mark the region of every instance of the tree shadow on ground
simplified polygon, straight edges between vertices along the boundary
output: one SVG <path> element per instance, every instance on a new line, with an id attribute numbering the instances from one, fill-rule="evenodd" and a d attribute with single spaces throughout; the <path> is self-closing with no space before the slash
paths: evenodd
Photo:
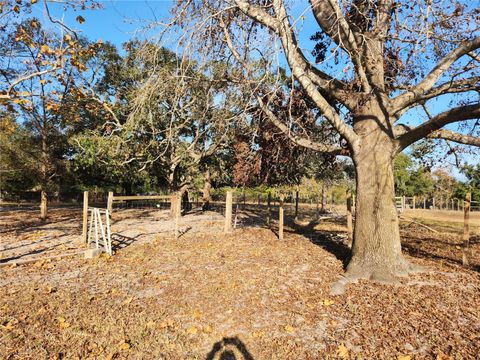
<path id="1" fill-rule="evenodd" d="M 36 245 L 47 241 L 50 239 L 41 239 L 33 242 L 29 242 L 28 243 L 29 239 L 21 240 L 21 241 L 26 242 L 15 246 L 7 247 L 0 250 L 0 252 L 15 250 L 28 246 Z M 62 236 L 65 235 L 64 233 Z"/>
<path id="2" fill-rule="evenodd" d="M 408 254 L 413 257 L 429 260 L 440 261 L 450 264 L 463 266 L 461 244 L 459 243 L 440 241 L 437 238 L 429 236 L 415 237 L 407 237 L 403 234 L 402 239 L 402 249 Z M 480 262 L 477 261 L 478 257 L 473 258 L 471 255 L 473 252 L 471 247 L 480 245 L 480 236 L 476 235 L 471 237 L 469 245 L 470 247 L 470 265 L 465 267 L 477 272 L 480 272 Z"/>
<path id="3" fill-rule="evenodd" d="M 40 249 L 32 250 L 28 252 L 18 255 L 6 258 L 4 258 L 0 259 L 0 264 L 12 262 L 15 260 L 17 260 L 33 255 L 35 255 L 47 252 L 52 250 L 62 245 L 64 245 L 64 243 L 60 243 Z"/>
<path id="4" fill-rule="evenodd" d="M 338 231 L 324 231 L 315 229 L 322 219 L 315 219 L 304 225 L 296 223 L 293 219 L 289 219 L 288 223 L 295 229 L 295 233 L 302 235 L 308 239 L 314 244 L 321 247 L 335 256 L 338 260 L 342 261 L 343 267 L 346 268 L 351 258 L 351 250 L 346 241 L 346 237 L 342 236 L 345 233 Z M 333 221 L 339 224 L 341 223 L 342 219 L 338 218 L 334 218 Z"/>
<path id="5" fill-rule="evenodd" d="M 0 230 L 0 234 L 5 233 L 15 233 L 16 236 L 20 235 L 34 231 L 55 230 L 70 231 L 73 226 L 68 226 L 69 224 L 73 224 L 80 226 L 77 219 L 73 218 L 67 218 L 69 219 L 61 218 L 56 219 L 48 219 L 44 222 L 38 219 L 23 221 L 19 224 L 13 226 L 7 227 L 4 229 Z M 66 226 L 62 226 L 50 227 L 51 224 L 59 223 L 60 222 L 64 223 Z"/>
<path id="6" fill-rule="evenodd" d="M 306 224 L 298 223 L 293 217 L 285 215 L 284 220 L 284 235 L 297 234 L 305 237 L 314 244 L 321 247 L 335 256 L 339 260 L 340 260 L 345 268 L 350 260 L 351 256 L 351 252 L 350 248 L 346 242 L 345 231 L 330 231 L 316 230 L 315 228 L 321 221 L 327 218 L 317 217 Z M 242 211 L 242 221 L 245 226 L 252 226 L 268 228 L 278 237 L 278 225 L 274 224 L 278 216 L 278 206 L 272 207 L 270 215 L 272 222 L 269 227 L 266 223 L 268 212 L 267 208 L 258 208 L 254 206 L 247 206 Z M 346 221 L 345 217 L 323 211 L 317 215 L 327 216 L 329 221 L 333 221 L 337 225 L 344 225 Z"/>
<path id="7" fill-rule="evenodd" d="M 135 217 L 135 219 L 140 219 L 153 218 L 157 215 L 159 211 L 164 211 L 167 209 L 147 208 L 149 209 L 133 208 L 114 208 L 111 215 L 113 220 L 117 222 L 123 220 Z M 168 216 L 166 214 L 165 219 L 168 219 Z"/>
<path id="8" fill-rule="evenodd" d="M 250 353 L 247 349 L 244 343 L 237 337 L 225 337 L 220 341 L 219 341 L 213 345 L 212 349 L 207 356 L 205 360 L 254 360 L 253 356 Z"/>

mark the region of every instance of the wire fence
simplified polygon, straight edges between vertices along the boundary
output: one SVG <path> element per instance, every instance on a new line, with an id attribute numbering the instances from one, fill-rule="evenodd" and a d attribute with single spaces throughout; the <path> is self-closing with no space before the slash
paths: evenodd
<path id="1" fill-rule="evenodd" d="M 415 210 L 419 209 L 426 210 L 436 210 L 459 211 L 464 211 L 465 203 L 465 199 L 442 197 L 404 197 L 396 197 L 397 210 L 399 208 L 404 211 L 405 210 Z M 473 212 L 480 211 L 480 202 L 472 200 L 470 202 L 470 211 Z"/>

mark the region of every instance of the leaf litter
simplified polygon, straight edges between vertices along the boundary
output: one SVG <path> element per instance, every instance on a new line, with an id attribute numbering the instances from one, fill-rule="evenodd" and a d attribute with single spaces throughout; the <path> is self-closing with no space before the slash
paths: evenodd
<path id="1" fill-rule="evenodd" d="M 362 281 L 348 286 L 344 295 L 333 297 L 329 295 L 330 286 L 343 271 L 342 260 L 329 251 L 324 243 L 288 231 L 284 241 L 279 241 L 269 229 L 245 228 L 228 235 L 220 233 L 187 233 L 177 240 L 164 233 L 150 235 L 148 241 L 135 243 L 119 251 L 115 256 L 86 260 L 76 257 L 56 259 L 38 266 L 31 264 L 0 269 L 0 358 L 13 359 L 61 358 L 68 359 L 204 359 L 222 339 L 237 339 L 254 359 L 376 359 L 476 359 L 480 351 L 480 275 L 480 248 L 477 234 L 472 237 L 471 268 L 460 267 L 461 252 L 454 250 L 462 241 L 456 233 L 433 234 L 413 225 L 402 231 L 403 245 L 410 260 L 429 269 L 425 272 L 402 280 L 399 284 L 383 285 Z M 318 235 L 329 234 L 329 221 L 324 221 Z M 343 225 L 332 221 L 332 227 L 336 233 Z"/>

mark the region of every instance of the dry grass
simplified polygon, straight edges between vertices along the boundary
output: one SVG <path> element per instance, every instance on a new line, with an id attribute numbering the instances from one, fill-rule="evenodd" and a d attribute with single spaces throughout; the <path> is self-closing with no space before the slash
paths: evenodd
<path id="1" fill-rule="evenodd" d="M 416 359 L 475 359 L 480 351 L 480 305 L 477 300 L 480 293 L 480 248 L 478 236 L 473 239 L 472 268 L 466 269 L 460 266 L 459 236 L 455 233 L 434 234 L 412 225 L 402 231 L 404 246 L 412 261 L 428 267 L 429 271 L 403 280 L 398 285 L 382 285 L 363 282 L 349 286 L 345 294 L 337 297 L 328 296 L 330 287 L 341 273 L 348 251 L 343 241 L 345 228 L 342 222 L 331 220 L 320 223 L 311 239 L 288 231 L 284 241 L 279 241 L 269 229 L 241 229 L 230 235 L 188 232 L 177 241 L 167 234 L 153 235 L 124 248 L 111 258 L 105 256 L 89 261 L 74 257 L 0 269 L 0 358 L 11 359 L 238 359 L 263 359 L 396 358 L 404 355 Z M 143 226 L 148 233 L 152 232 L 147 221 Z"/>
<path id="2" fill-rule="evenodd" d="M 463 233 L 464 219 L 464 214 L 462 211 L 428 210 L 407 210 L 402 215 L 402 217 L 420 222 L 428 226 L 431 226 L 437 230 L 447 233 L 454 233 L 458 234 Z M 474 235 L 480 235 L 480 214 L 479 210 L 474 212 L 470 212 L 469 219 L 470 232 Z"/>

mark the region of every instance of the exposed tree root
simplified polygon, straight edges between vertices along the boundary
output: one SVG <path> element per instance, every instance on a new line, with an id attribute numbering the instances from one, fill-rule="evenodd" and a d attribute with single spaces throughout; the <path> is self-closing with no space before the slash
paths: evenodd
<path id="1" fill-rule="evenodd" d="M 364 263 L 353 260 L 348 266 L 347 270 L 343 276 L 341 276 L 339 280 L 333 284 L 330 293 L 332 295 L 340 295 L 344 293 L 346 285 L 350 283 L 355 283 L 362 279 L 371 281 L 382 284 L 399 284 L 399 278 L 409 277 L 409 275 L 419 273 L 425 271 L 424 267 L 411 263 L 402 257 L 396 261 L 395 265 L 385 265 L 389 263 L 386 261 L 382 263 L 376 261 L 377 266 L 368 265 L 364 265 Z"/>

